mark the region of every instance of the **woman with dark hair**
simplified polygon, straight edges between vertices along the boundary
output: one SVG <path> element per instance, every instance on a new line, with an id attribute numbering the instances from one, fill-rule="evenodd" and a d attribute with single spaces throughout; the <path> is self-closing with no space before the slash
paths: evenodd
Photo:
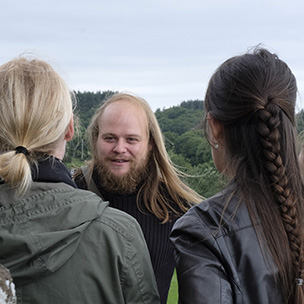
<path id="1" fill-rule="evenodd" d="M 304 271 L 303 254 L 303 206 L 304 194 L 295 145 L 295 106 L 297 91 L 296 79 L 287 65 L 275 55 L 264 49 L 257 48 L 253 52 L 231 58 L 222 64 L 211 77 L 205 97 L 205 133 L 211 145 L 214 162 L 218 170 L 228 178 L 229 184 L 222 192 L 195 206 L 175 224 L 171 236 L 175 249 L 175 257 L 179 286 L 179 303 L 255 303 L 282 303 L 295 304 L 304 303 L 303 288 Z"/>

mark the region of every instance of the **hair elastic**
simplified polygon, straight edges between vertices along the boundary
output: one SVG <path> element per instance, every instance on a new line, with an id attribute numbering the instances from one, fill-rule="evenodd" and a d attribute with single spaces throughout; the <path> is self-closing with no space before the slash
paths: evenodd
<path id="1" fill-rule="evenodd" d="M 23 154 L 27 156 L 29 155 L 29 152 L 26 148 L 22 146 L 19 146 L 15 148 L 16 154 L 22 153 Z"/>
<path id="2" fill-rule="evenodd" d="M 296 277 L 295 282 L 297 286 L 302 286 L 304 282 L 304 280 L 300 278 L 297 278 Z"/>

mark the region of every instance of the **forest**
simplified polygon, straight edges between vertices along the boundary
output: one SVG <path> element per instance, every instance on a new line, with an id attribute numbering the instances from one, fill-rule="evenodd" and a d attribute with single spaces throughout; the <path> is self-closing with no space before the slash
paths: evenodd
<path id="1" fill-rule="evenodd" d="M 204 136 L 202 124 L 205 116 L 203 100 L 190 100 L 181 102 L 179 105 L 164 109 L 157 109 L 155 113 L 164 137 L 166 147 L 172 161 L 175 165 L 183 174 L 182 179 L 192 188 L 205 197 L 209 197 L 217 192 L 225 185 L 225 181 L 220 175 L 213 164 L 210 146 Z M 70 169 L 83 165 L 85 161 L 90 159 L 90 154 L 86 140 L 86 129 L 95 111 L 107 97 L 115 93 L 111 91 L 97 92 L 80 92 L 75 92 L 75 111 L 78 122 L 78 131 L 75 137 L 67 146 L 67 152 L 64 161 Z M 304 109 L 296 114 L 297 131 L 299 136 L 304 129 Z"/>

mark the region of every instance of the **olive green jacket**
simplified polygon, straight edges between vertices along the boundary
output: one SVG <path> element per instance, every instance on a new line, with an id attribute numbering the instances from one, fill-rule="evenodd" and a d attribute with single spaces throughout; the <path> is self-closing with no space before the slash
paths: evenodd
<path id="1" fill-rule="evenodd" d="M 32 187 L 28 194 L 21 199 L 14 197 L 15 191 L 10 190 L 5 184 L 0 185 L 0 263 L 6 266 L 11 272 L 16 287 L 18 303 L 41 304 L 63 304 L 132 303 L 159 303 L 159 298 L 148 251 L 140 227 L 134 218 L 120 211 L 111 208 L 92 192 L 76 189 L 64 183 L 50 183 L 34 182 Z"/>

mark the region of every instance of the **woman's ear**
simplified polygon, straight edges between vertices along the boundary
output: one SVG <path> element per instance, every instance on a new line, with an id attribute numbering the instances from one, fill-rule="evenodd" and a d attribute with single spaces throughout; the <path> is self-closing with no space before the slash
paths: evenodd
<path id="1" fill-rule="evenodd" d="M 72 116 L 68 126 L 66 132 L 64 139 L 67 141 L 73 140 L 72 139 L 74 135 L 74 125 L 73 116 Z"/>
<path id="2" fill-rule="evenodd" d="M 220 122 L 215 119 L 208 113 L 207 115 L 207 119 L 209 123 L 210 128 L 212 133 L 213 139 L 218 142 L 222 139 L 223 127 L 223 126 Z"/>

